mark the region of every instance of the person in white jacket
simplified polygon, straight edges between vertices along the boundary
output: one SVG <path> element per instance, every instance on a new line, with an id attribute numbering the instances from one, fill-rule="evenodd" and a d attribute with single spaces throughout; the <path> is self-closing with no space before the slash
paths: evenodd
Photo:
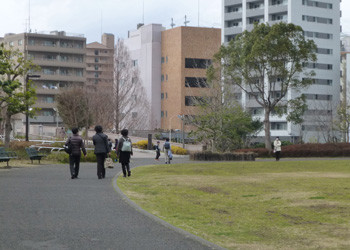
<path id="1" fill-rule="evenodd" d="M 280 160 L 281 148 L 281 140 L 280 142 L 279 137 L 276 137 L 276 138 L 273 144 L 274 146 L 274 151 L 276 159 L 276 161 L 279 161 Z"/>

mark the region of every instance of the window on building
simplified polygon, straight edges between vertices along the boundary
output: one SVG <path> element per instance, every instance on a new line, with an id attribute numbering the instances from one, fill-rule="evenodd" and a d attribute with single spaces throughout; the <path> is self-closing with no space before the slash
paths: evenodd
<path id="1" fill-rule="evenodd" d="M 328 33 L 312 32 L 308 31 L 304 31 L 304 36 L 307 37 L 313 38 L 324 39 L 333 39 L 333 35 Z"/>
<path id="2" fill-rule="evenodd" d="M 270 125 L 271 126 L 271 130 L 287 130 L 287 122 L 271 122 Z"/>
<path id="3" fill-rule="evenodd" d="M 165 60 L 165 58 L 163 57 L 161 57 L 161 63 L 164 64 Z"/>
<path id="4" fill-rule="evenodd" d="M 168 63 L 168 56 L 166 56 L 166 63 Z"/>
<path id="5" fill-rule="evenodd" d="M 312 22 L 327 24 L 333 24 L 333 19 L 320 17 L 312 16 L 302 15 L 302 19 L 303 21 Z"/>
<path id="6" fill-rule="evenodd" d="M 185 58 L 185 68 L 197 68 L 204 69 L 208 68 L 211 64 L 212 63 L 210 59 L 201 59 L 189 58 Z"/>
<path id="7" fill-rule="evenodd" d="M 198 88 L 196 87 L 203 88 L 208 88 L 207 79 L 202 77 L 195 78 L 197 77 L 185 77 L 185 87 L 191 87 Z"/>
<path id="8" fill-rule="evenodd" d="M 137 67 L 138 65 L 138 60 L 133 60 L 132 63 L 134 67 Z"/>
<path id="9" fill-rule="evenodd" d="M 208 100 L 207 99 L 203 97 L 193 96 L 185 96 L 185 106 L 196 106 L 200 104 L 201 103 L 208 102 Z"/>
<path id="10" fill-rule="evenodd" d="M 316 7 L 321 8 L 329 9 L 333 9 L 333 4 L 329 3 L 322 2 L 318 1 L 308 0 L 302 0 L 302 4 L 308 6 Z"/>
<path id="11" fill-rule="evenodd" d="M 54 47 L 56 45 L 55 41 L 46 40 L 44 41 L 43 42 L 44 47 L 45 46 Z"/>
<path id="12" fill-rule="evenodd" d="M 29 39 L 28 42 L 29 45 L 35 45 L 35 40 L 33 39 Z"/>
<path id="13" fill-rule="evenodd" d="M 67 76 L 69 74 L 68 69 L 62 69 L 62 67 L 59 71 L 60 75 L 63 75 Z"/>
<path id="14" fill-rule="evenodd" d="M 164 93 L 161 93 L 161 100 L 165 99 L 164 98 Z"/>
<path id="15" fill-rule="evenodd" d="M 161 82 L 164 82 L 164 75 L 161 75 Z"/>
<path id="16" fill-rule="evenodd" d="M 18 39 L 18 43 L 19 47 L 21 45 L 23 45 L 23 40 L 21 38 L 19 41 Z"/>
<path id="17" fill-rule="evenodd" d="M 320 54 L 324 54 L 331 55 L 333 54 L 333 50 L 331 49 L 321 48 L 317 48 L 316 53 Z"/>
<path id="18" fill-rule="evenodd" d="M 161 111 L 161 116 L 163 119 L 164 115 L 164 111 Z"/>
<path id="19" fill-rule="evenodd" d="M 97 65 L 94 66 L 96 71 L 97 70 L 99 69 L 99 66 Z"/>
<path id="20" fill-rule="evenodd" d="M 99 58 L 96 57 L 95 60 L 95 62 L 99 62 Z"/>
<path id="21" fill-rule="evenodd" d="M 97 78 L 99 77 L 99 73 L 95 72 L 94 74 L 96 79 Z"/>
<path id="22" fill-rule="evenodd" d="M 99 55 L 99 50 L 95 50 L 94 53 L 95 55 Z"/>
<path id="23" fill-rule="evenodd" d="M 68 56 L 64 55 L 60 55 L 60 61 L 66 61 L 64 62 L 68 61 Z"/>
<path id="24" fill-rule="evenodd" d="M 238 5 L 236 5 L 226 6 L 225 11 L 227 13 L 237 12 L 241 12 L 242 10 L 242 5 L 240 4 Z"/>
<path id="25" fill-rule="evenodd" d="M 44 68 L 42 69 L 43 73 L 43 74 L 48 75 L 54 75 L 55 74 L 55 70 L 48 68 Z"/>

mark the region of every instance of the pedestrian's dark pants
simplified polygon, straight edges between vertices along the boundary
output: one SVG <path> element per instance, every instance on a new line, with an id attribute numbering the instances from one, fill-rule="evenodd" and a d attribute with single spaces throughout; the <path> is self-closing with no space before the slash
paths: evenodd
<path id="1" fill-rule="evenodd" d="M 158 160 L 160 156 L 160 150 L 157 150 L 156 153 L 156 158 L 154 158 Z"/>
<path id="2" fill-rule="evenodd" d="M 80 155 L 70 155 L 69 157 L 70 169 L 71 177 L 75 178 L 78 177 L 79 171 L 80 159 Z"/>
<path id="3" fill-rule="evenodd" d="M 280 159 L 280 155 L 281 151 L 276 151 L 275 153 L 276 161 L 279 161 Z"/>
<path id="4" fill-rule="evenodd" d="M 130 170 L 130 166 L 129 163 L 121 163 L 122 167 L 122 169 L 124 177 L 125 177 L 128 172 L 128 176 L 130 176 L 131 172 Z"/>
<path id="5" fill-rule="evenodd" d="M 97 175 L 99 179 L 104 178 L 105 178 L 105 173 L 104 162 L 106 157 L 106 153 L 98 153 L 96 154 L 97 162 Z"/>

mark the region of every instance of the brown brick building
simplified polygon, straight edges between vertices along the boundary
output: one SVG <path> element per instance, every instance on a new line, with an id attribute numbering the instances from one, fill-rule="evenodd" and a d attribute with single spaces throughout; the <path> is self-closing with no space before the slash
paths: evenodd
<path id="1" fill-rule="evenodd" d="M 219 50 L 221 43 L 221 29 L 213 28 L 187 27 L 176 27 L 162 32 L 162 60 L 161 87 L 161 128 L 166 130 L 171 129 L 182 129 L 182 124 L 181 120 L 178 116 L 184 117 L 196 114 L 196 108 L 194 105 L 193 99 L 200 97 L 205 85 L 206 79 L 206 69 L 214 54 Z M 183 130 L 188 131 L 191 130 L 186 124 Z"/>
<path id="2" fill-rule="evenodd" d="M 113 85 L 114 46 L 114 34 L 108 34 L 104 33 L 102 36 L 102 43 L 94 42 L 86 45 L 86 71 L 87 75 L 86 78 L 86 82 L 87 86 L 103 86 L 112 87 Z"/>

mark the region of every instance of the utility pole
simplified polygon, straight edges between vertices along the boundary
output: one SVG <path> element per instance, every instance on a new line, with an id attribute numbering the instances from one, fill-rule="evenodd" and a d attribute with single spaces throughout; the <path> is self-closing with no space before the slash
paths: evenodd
<path id="1" fill-rule="evenodd" d="M 29 110 L 28 100 L 26 100 L 26 118 L 25 135 L 25 140 L 28 141 L 29 141 L 29 114 L 30 108 Z M 40 78 L 40 75 L 33 75 L 27 74 L 25 80 L 25 94 L 27 93 L 28 87 L 28 83 L 31 78 Z"/>
<path id="2" fill-rule="evenodd" d="M 173 18 L 171 18 L 171 24 L 170 24 L 173 29 L 175 25 L 175 23 L 173 22 Z"/>
<path id="3" fill-rule="evenodd" d="M 187 16 L 185 14 L 185 22 L 184 23 L 186 27 L 188 25 L 186 24 L 191 22 L 187 20 Z"/>

